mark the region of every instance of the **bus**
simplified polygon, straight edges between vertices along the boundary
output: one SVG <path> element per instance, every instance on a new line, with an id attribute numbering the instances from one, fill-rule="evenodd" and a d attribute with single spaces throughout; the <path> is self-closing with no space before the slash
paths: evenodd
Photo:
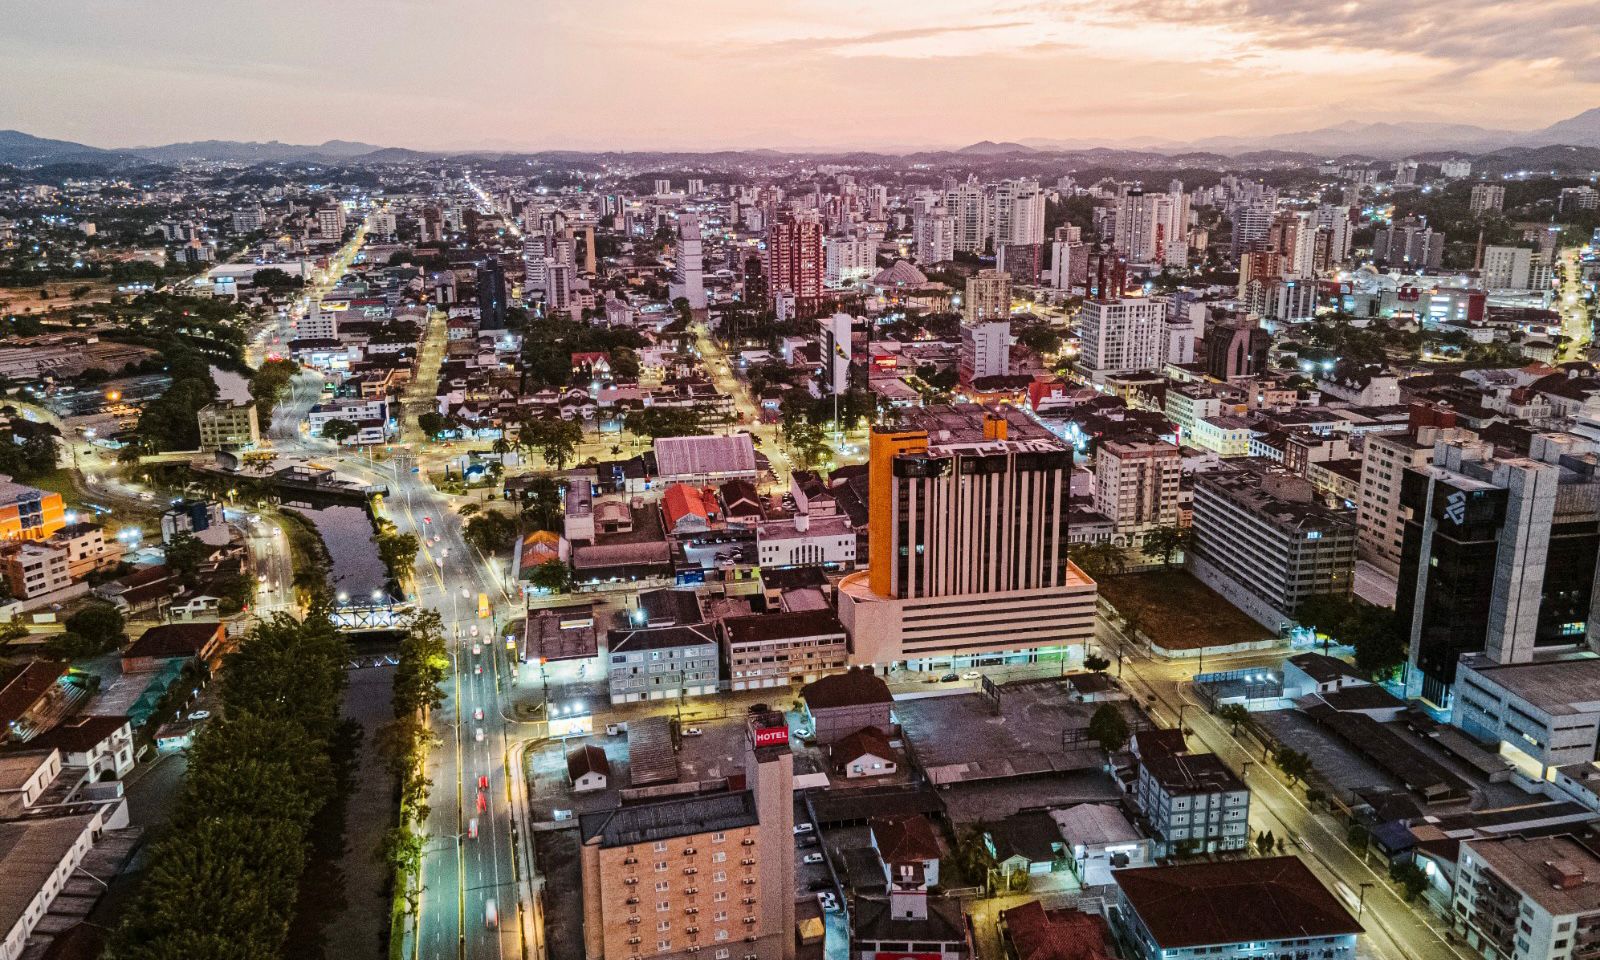
<path id="1" fill-rule="evenodd" d="M 478 598 L 478 618 L 488 618 L 491 614 L 490 601 L 487 593 L 479 593 Z"/>

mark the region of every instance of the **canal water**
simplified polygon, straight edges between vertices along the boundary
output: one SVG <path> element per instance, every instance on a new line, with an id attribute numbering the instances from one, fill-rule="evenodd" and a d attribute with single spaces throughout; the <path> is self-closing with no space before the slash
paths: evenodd
<path id="1" fill-rule="evenodd" d="M 387 589 L 387 572 L 379 556 L 368 514 L 364 508 L 355 506 L 333 505 L 314 509 L 296 508 L 312 521 L 326 546 L 331 563 L 330 586 L 335 596 L 346 595 L 348 604 L 361 606 L 372 605 L 374 591 L 378 592 L 383 603 L 394 602 Z"/>

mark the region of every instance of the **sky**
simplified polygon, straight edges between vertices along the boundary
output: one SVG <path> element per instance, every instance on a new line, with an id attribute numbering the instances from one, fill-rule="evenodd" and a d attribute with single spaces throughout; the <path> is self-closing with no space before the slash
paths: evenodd
<path id="1" fill-rule="evenodd" d="M 797 149 L 954 147 L 980 140 L 1178 141 L 1312 129 L 1344 122 L 1425 120 L 1533 130 L 1600 104 L 1600 23 L 1593 0 L 808 0 L 209 0 L 0 0 L 0 127 L 111 148 L 213 138 L 314 143 L 337 138 L 428 149 L 708 149 L 755 147 Z"/>

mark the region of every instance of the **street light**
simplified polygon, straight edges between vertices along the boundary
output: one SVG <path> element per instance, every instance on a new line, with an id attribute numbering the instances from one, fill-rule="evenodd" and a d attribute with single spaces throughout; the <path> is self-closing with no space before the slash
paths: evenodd
<path id="1" fill-rule="evenodd" d="M 1358 912 L 1357 919 L 1359 920 L 1364 909 L 1364 899 L 1367 889 L 1375 885 L 1375 882 L 1367 881 L 1359 883 Z"/>

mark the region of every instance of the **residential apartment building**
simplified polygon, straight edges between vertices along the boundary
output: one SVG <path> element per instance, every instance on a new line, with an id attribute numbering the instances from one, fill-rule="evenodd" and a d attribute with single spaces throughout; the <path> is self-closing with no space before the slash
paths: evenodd
<path id="1" fill-rule="evenodd" d="M 957 664 L 1028 661 L 1080 647 L 1092 634 L 1096 585 L 1067 560 L 1068 514 L 1072 453 L 1053 435 L 1015 408 L 960 405 L 902 409 L 900 423 L 875 428 L 869 441 L 869 569 L 849 575 L 838 585 L 840 615 L 854 642 L 853 662 L 868 664 L 907 662 L 929 670 Z"/>
<path id="2" fill-rule="evenodd" d="M 847 668 L 848 644 L 844 628 L 832 611 L 824 609 L 760 614 L 726 619 L 721 624 L 726 647 L 727 675 L 732 691 L 785 686 L 798 682 L 809 683 Z"/>
<path id="3" fill-rule="evenodd" d="M 1179 487 L 1182 473 L 1181 452 L 1175 445 L 1154 439 L 1117 439 L 1103 441 L 1097 449 L 1094 470 L 1094 509 L 1111 520 L 1118 534 L 1137 536 L 1158 527 L 1177 526 L 1179 519 Z"/>
<path id="4" fill-rule="evenodd" d="M 959 359 L 959 379 L 962 384 L 969 385 L 975 380 L 1007 375 L 1010 365 L 1011 332 L 1009 320 L 1003 318 L 975 323 L 963 323 L 961 327 L 961 349 Z"/>
<path id="5" fill-rule="evenodd" d="M 953 259 L 955 248 L 955 222 L 943 207 L 937 207 L 917 216 L 914 221 L 915 255 L 917 262 L 924 266 Z"/>
<path id="6" fill-rule="evenodd" d="M 252 401 L 233 402 L 219 401 L 201 408 L 197 415 L 200 438 L 200 450 L 205 451 L 223 450 L 228 451 L 248 450 L 258 446 L 260 439 L 260 432 L 257 407 Z"/>
<path id="7" fill-rule="evenodd" d="M 1412 427 L 1403 433 L 1372 433 L 1365 438 L 1357 510 L 1358 556 L 1395 577 L 1399 571 L 1404 532 L 1404 520 L 1400 501 L 1401 481 L 1406 469 L 1423 467 L 1430 462 L 1435 441 L 1472 437 L 1470 432 L 1453 427 L 1455 416 L 1447 411 L 1435 411 L 1414 415 Z M 1429 425 L 1418 421 L 1418 416 L 1426 416 L 1439 425 Z"/>
<path id="8" fill-rule="evenodd" d="M 13 482 L 9 476 L 0 473 L 0 540 L 44 540 L 66 526 L 64 502 L 59 494 Z"/>
<path id="9" fill-rule="evenodd" d="M 870 278 L 877 272 L 876 241 L 864 236 L 829 236 L 824 241 L 824 284 L 830 288 L 838 288 L 852 285 Z"/>
<path id="10" fill-rule="evenodd" d="M 1166 298 L 1091 299 L 1085 302 L 1079 320 L 1080 355 L 1079 366 L 1097 380 L 1107 374 L 1124 373 L 1160 369 L 1165 360 L 1164 351 L 1169 304 Z"/>
<path id="11" fill-rule="evenodd" d="M 1463 840 L 1461 844 L 1451 906 L 1451 918 L 1455 931 L 1487 960 L 1593 960 L 1600 955 L 1600 856 L 1592 845 L 1571 835 L 1527 837 L 1515 836 Z"/>
<path id="12" fill-rule="evenodd" d="M 609 666 L 607 676 L 610 698 L 613 705 L 654 700 L 667 700 L 715 694 L 721 683 L 719 642 L 712 628 L 705 624 L 685 624 L 664 627 L 612 630 L 609 636 Z"/>
<path id="13" fill-rule="evenodd" d="M 964 323 L 970 325 L 996 321 L 1009 321 L 1011 302 L 1011 276 L 1003 271 L 985 268 L 966 281 L 962 305 Z"/>
<path id="14" fill-rule="evenodd" d="M 1479 183 L 1472 186 L 1469 195 L 1469 213 L 1475 217 L 1487 212 L 1498 212 L 1503 209 L 1505 193 L 1505 189 L 1503 185 L 1487 183 Z"/>
<path id="15" fill-rule="evenodd" d="M 1224 401 L 1210 388 L 1200 384 L 1170 384 L 1167 389 L 1163 401 L 1163 413 L 1176 427 L 1181 437 L 1186 438 L 1193 432 L 1195 425 L 1200 419 L 1220 416 L 1224 409 Z"/>
<path id="16" fill-rule="evenodd" d="M 673 276 L 669 286 L 669 297 L 674 300 L 681 297 L 687 301 L 691 310 L 706 310 L 707 298 L 703 277 L 703 242 L 698 220 L 692 216 L 684 216 L 679 220 L 679 240 L 676 252 Z"/>
<path id="17" fill-rule="evenodd" d="M 1411 638 L 1406 675 L 1408 693 L 1448 708 L 1460 656 L 1484 652 L 1495 663 L 1524 663 L 1541 654 L 1595 645 L 1599 628 L 1593 586 L 1600 553 L 1600 477 L 1593 442 L 1571 434 L 1535 434 L 1527 457 L 1500 457 L 1492 444 L 1466 439 L 1436 442 L 1431 464 L 1404 470 L 1400 504 L 1406 512 L 1396 609 Z"/>
<path id="18" fill-rule="evenodd" d="M 952 218 L 954 226 L 953 248 L 957 252 L 981 254 L 992 234 L 992 209 L 982 184 L 970 180 L 953 187 L 946 193 L 944 206 Z"/>
<path id="19" fill-rule="evenodd" d="M 814 313 L 822 298 L 824 287 L 825 260 L 822 222 L 814 217 L 797 216 L 784 219 L 774 224 L 768 234 L 765 260 L 767 288 L 772 297 L 785 294 L 793 297 L 800 315 L 808 316 Z"/>
<path id="20" fill-rule="evenodd" d="M 1276 631 L 1292 623 L 1301 603 L 1312 596 L 1350 593 L 1357 547 L 1353 511 L 1323 507 L 1310 482 L 1275 468 L 1268 470 L 1226 470 L 1196 477 L 1189 563 L 1194 574 L 1264 625 Z"/>
<path id="21" fill-rule="evenodd" d="M 1297 855 L 1127 869 L 1114 872 L 1116 917 L 1136 960 L 1265 960 L 1355 960 L 1362 927 Z"/>
<path id="22" fill-rule="evenodd" d="M 1486 290 L 1526 290 L 1531 288 L 1534 251 L 1527 247 L 1491 246 L 1484 247 L 1482 260 L 1481 283 Z"/>
<path id="23" fill-rule="evenodd" d="M 589 960 L 677 959 L 691 956 L 701 960 L 792 960 L 795 954 L 793 757 L 782 713 L 761 713 L 747 717 L 743 755 L 741 776 L 701 786 L 702 792 L 669 794 L 583 815 L 579 819 L 585 957 Z"/>
<path id="24" fill-rule="evenodd" d="M 65 548 L 45 542 L 27 541 L 13 541 L 0 545 L 0 568 L 12 596 L 24 600 L 33 599 L 70 588 L 73 584 L 68 552 Z"/>
<path id="25" fill-rule="evenodd" d="M 1214 753 L 1159 752 L 1140 758 L 1135 797 L 1138 808 L 1167 855 L 1181 851 L 1195 853 L 1245 849 L 1249 841 L 1248 818 L 1251 791 Z"/>
<path id="26" fill-rule="evenodd" d="M 47 542 L 66 550 L 70 575 L 74 579 L 81 579 L 96 570 L 117 566 L 125 552 L 122 544 L 114 539 L 108 542 L 105 538 L 103 529 L 100 524 L 80 522 L 64 527 L 55 533 Z"/>
<path id="27" fill-rule="evenodd" d="M 334 204 L 320 209 L 315 213 L 319 236 L 330 239 L 341 239 L 347 227 L 347 218 L 342 205 Z"/>

